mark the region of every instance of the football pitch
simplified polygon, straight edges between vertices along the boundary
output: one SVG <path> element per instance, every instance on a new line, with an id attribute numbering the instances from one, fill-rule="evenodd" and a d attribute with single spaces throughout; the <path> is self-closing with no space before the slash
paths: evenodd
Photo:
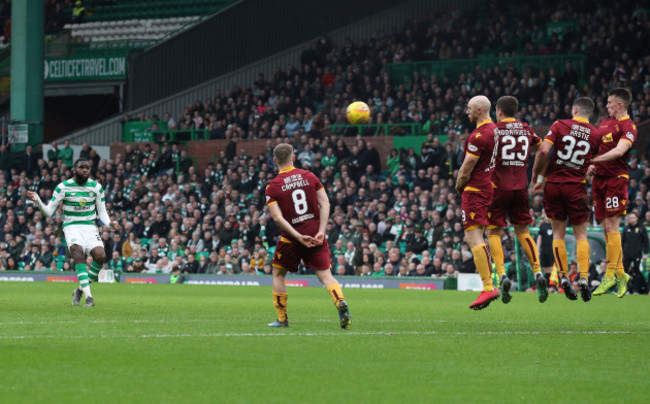
<path id="1" fill-rule="evenodd" d="M 289 288 L 289 329 L 270 329 L 265 326 L 276 319 L 269 287 L 103 284 L 93 285 L 95 308 L 73 307 L 70 303 L 73 284 L 34 283 L 30 284 L 6 283 L 0 285 L 0 371 L 0 400 L 5 403 L 399 403 L 506 403 L 647 402 L 650 390 L 647 380 L 650 369 L 650 296 L 600 296 L 587 303 L 567 300 L 563 295 L 553 294 L 545 304 L 538 303 L 536 294 L 515 293 L 510 305 L 494 302 L 486 309 L 478 312 L 467 309 L 477 292 L 344 289 L 353 319 L 351 330 L 340 330 L 338 316 L 326 291 L 321 288 Z"/>

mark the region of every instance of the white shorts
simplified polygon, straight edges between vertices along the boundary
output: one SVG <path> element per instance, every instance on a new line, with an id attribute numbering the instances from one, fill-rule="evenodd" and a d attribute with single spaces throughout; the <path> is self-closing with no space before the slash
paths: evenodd
<path id="1" fill-rule="evenodd" d="M 63 229 L 68 249 L 74 244 L 79 245 L 83 248 L 84 254 L 88 255 L 95 247 L 99 247 L 104 248 L 104 246 L 96 226 L 84 225 L 69 225 Z"/>

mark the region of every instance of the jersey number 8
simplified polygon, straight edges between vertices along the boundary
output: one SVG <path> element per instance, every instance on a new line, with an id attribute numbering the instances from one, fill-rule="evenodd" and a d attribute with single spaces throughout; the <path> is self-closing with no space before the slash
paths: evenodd
<path id="1" fill-rule="evenodd" d="M 298 189 L 292 192 L 292 199 L 294 203 L 294 207 L 297 214 L 301 215 L 307 212 L 308 206 L 305 191 L 301 189 Z"/>

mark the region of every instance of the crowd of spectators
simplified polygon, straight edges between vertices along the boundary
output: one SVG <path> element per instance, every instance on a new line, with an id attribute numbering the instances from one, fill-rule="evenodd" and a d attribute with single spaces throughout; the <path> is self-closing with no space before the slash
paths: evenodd
<path id="1" fill-rule="evenodd" d="M 650 56 L 635 48 L 637 31 L 647 30 L 647 14 L 629 1 L 591 11 L 579 1 L 511 12 L 472 29 L 473 12 L 432 15 L 407 22 L 405 29 L 387 34 L 379 32 L 363 42 L 347 41 L 337 48 L 325 37 L 303 51 L 301 68 L 280 70 L 268 81 L 261 75 L 251 88 L 235 88 L 188 107 L 180 117 L 164 114 L 170 129 L 210 129 L 211 137 L 231 139 L 227 148 L 209 165 L 198 173 L 184 149 L 175 144 L 128 146 L 123 155 L 101 160 L 88 144 L 83 146 L 83 156 L 92 160 L 92 176 L 106 188 L 109 213 L 126 227 L 123 233 L 102 232 L 110 267 L 119 272 L 170 272 L 176 265 L 185 273 L 232 274 L 267 274 L 271 272 L 270 260 L 279 231 L 265 210 L 264 191 L 266 183 L 276 174 L 272 159 L 273 145 L 285 140 L 295 145 L 298 166 L 312 170 L 326 187 L 332 208 L 327 230 L 334 275 L 389 276 L 454 276 L 458 272 L 475 272 L 471 253 L 463 240 L 459 198 L 454 190 L 455 176 L 461 161 L 463 136 L 471 129 L 463 113 L 466 101 L 474 94 L 486 94 L 492 99 L 505 94 L 516 95 L 522 102 L 520 118 L 534 125 L 549 125 L 554 119 L 569 117 L 567 108 L 577 96 L 591 95 L 599 105 L 597 120 L 603 118 L 605 93 L 612 86 L 624 85 L 632 89 L 635 99 L 630 110 L 635 121 L 646 120 L 650 98 Z M 0 184 L 0 269 L 68 269 L 59 217 L 47 221 L 35 207 L 25 202 L 25 190 L 37 190 L 43 200 L 49 200 L 55 184 L 71 176 L 67 145 L 40 159 L 27 153 L 19 166 L 1 167 Z M 472 56 L 488 48 L 539 54 L 585 52 L 588 83 L 578 87 L 577 73 L 568 67 L 561 76 L 552 71 L 519 72 L 507 67 L 468 72 L 455 82 L 434 77 L 415 77 L 409 85 L 392 83 L 385 70 L 387 62 L 446 59 Z M 358 136 L 355 145 L 349 148 L 337 134 L 327 130 L 329 125 L 343 122 L 342 108 L 353 99 L 365 99 L 373 109 L 373 123 L 421 122 L 426 134 L 420 152 L 394 150 L 387 156 L 380 156 L 368 137 Z M 650 226 L 650 167 L 647 156 L 633 154 L 630 162 L 630 210 L 637 210 L 644 225 Z M 543 21 L 578 20 L 563 36 L 543 41 Z M 237 147 L 240 138 L 267 138 L 266 152 L 251 157 Z M 537 223 L 544 222 L 541 196 L 531 199 L 531 211 Z M 505 257 L 514 257 L 513 234 L 503 233 Z M 488 2 L 490 15 L 497 15 L 499 2 Z M 449 141 L 443 144 L 438 133 L 448 134 Z M 527 38 L 523 46 L 516 38 Z"/>
<path id="2" fill-rule="evenodd" d="M 85 8 L 82 1 L 75 0 L 46 0 L 44 3 L 44 32 L 47 36 L 59 33 L 68 22 L 80 22 L 85 15 Z M 10 43 L 11 39 L 12 0 L 0 0 L 0 45 L 6 45 Z M 75 9 L 83 9 L 82 13 L 74 13 Z"/>
<path id="3" fill-rule="evenodd" d="M 557 119 L 570 117 L 570 107 L 574 99 L 581 96 L 592 96 L 598 107 L 592 121 L 597 122 L 606 117 L 605 102 L 608 89 L 624 85 L 632 90 L 635 97 L 629 112 L 636 123 L 650 118 L 650 55 L 644 46 L 643 33 L 649 32 L 648 10 L 635 1 L 627 0 L 610 5 L 599 4 L 598 9 L 585 1 L 528 2 L 516 8 L 509 7 L 502 1 L 489 1 L 482 7 L 461 12 L 433 13 L 406 21 L 403 28 L 389 32 L 377 31 L 369 38 L 357 41 L 347 39 L 337 46 L 326 36 L 305 47 L 299 65 L 278 69 L 270 79 L 261 74 L 250 86 L 217 91 L 212 99 L 198 100 L 179 113 L 142 114 L 137 120 L 167 120 L 169 130 L 203 129 L 209 131 L 211 138 L 292 138 L 301 134 L 328 131 L 333 124 L 345 124 L 344 108 L 353 100 L 366 101 L 373 111 L 370 123 L 414 123 L 422 126 L 423 133 L 462 135 L 471 129 L 463 110 L 470 96 L 481 94 L 495 100 L 502 95 L 515 95 L 522 105 L 518 117 L 534 126 L 548 126 Z M 553 68 L 517 70 L 514 66 L 478 67 L 454 77 L 423 76 L 416 71 L 407 83 L 396 82 L 388 75 L 387 64 L 392 63 L 462 59 L 486 55 L 499 56 L 563 55 L 584 54 L 584 78 L 576 63 L 567 62 Z M 553 23 L 560 24 L 560 30 L 553 30 Z"/>
<path id="4" fill-rule="evenodd" d="M 85 144 L 80 155 L 92 161 L 92 176 L 106 188 L 106 204 L 112 219 L 124 224 L 124 232 L 110 232 L 106 227 L 100 231 L 109 260 L 106 265 L 118 273 L 170 273 L 175 266 L 185 273 L 228 274 L 271 274 L 271 257 L 280 231 L 270 218 L 264 202 L 265 184 L 277 173 L 271 159 L 274 142 L 269 139 L 267 151 L 253 157 L 239 151 L 228 157 L 225 152 L 199 174 L 192 165 L 179 172 L 162 164 L 167 153 L 172 160 L 181 159 L 178 148 L 165 146 L 158 152 L 146 142 L 135 148 L 127 146 L 124 154 L 95 164 L 94 149 Z M 454 191 L 455 173 L 448 170 L 449 157 L 433 136 L 423 145 L 424 154 L 416 159 L 416 177 L 406 160 L 400 161 L 393 175 L 387 170 L 376 172 L 372 165 L 382 158 L 360 135 L 350 151 L 338 137 L 325 137 L 321 140 L 303 136 L 296 141 L 297 166 L 310 167 L 324 184 L 331 202 L 331 213 L 326 232 L 331 251 L 332 270 L 336 275 L 426 277 L 455 277 L 458 272 L 473 273 L 475 269 L 471 254 L 463 238 L 459 197 Z M 24 196 L 27 190 L 37 190 L 43 200 L 49 200 L 54 188 L 61 180 L 73 176 L 64 159 L 68 156 L 67 146 L 36 160 L 36 168 L 30 175 L 19 167 L 5 169 L 0 176 L 0 269 L 65 271 L 73 268 L 66 252 L 59 213 L 54 219 L 46 219 Z M 641 181 L 630 188 L 630 197 L 645 226 L 650 226 L 650 164 L 635 153 L 630 161 L 630 176 Z M 503 238 L 509 276 L 516 279 L 514 265 L 515 247 L 513 234 L 505 232 Z M 531 211 L 538 225 L 548 225 L 543 213 L 541 196 L 531 201 Z M 442 158 L 432 159 L 437 147 Z M 363 163 L 365 170 L 353 169 Z M 308 160 L 305 153 L 313 154 Z"/>

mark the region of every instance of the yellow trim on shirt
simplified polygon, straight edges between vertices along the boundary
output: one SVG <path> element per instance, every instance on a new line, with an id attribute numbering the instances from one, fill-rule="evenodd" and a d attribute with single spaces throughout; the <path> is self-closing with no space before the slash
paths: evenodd
<path id="1" fill-rule="evenodd" d="M 289 167 L 285 169 L 280 170 L 279 172 L 280 174 L 296 169 L 294 168 L 296 167 L 292 166 L 290 167 Z"/>
<path id="2" fill-rule="evenodd" d="M 481 190 L 475 187 L 467 186 L 466 186 L 463 191 L 470 191 L 477 192 L 481 192 Z"/>
<path id="3" fill-rule="evenodd" d="M 622 137 L 621 140 L 625 140 L 627 141 L 632 145 L 633 145 L 632 141 L 625 137 Z"/>
<path id="4" fill-rule="evenodd" d="M 621 178 L 624 178 L 629 179 L 629 175 L 625 174 L 620 175 L 617 177 Z"/>
<path id="5" fill-rule="evenodd" d="M 289 243 L 291 244 L 292 242 L 286 238 L 285 237 L 281 237 L 280 241 L 282 242 Z"/>
<path id="6" fill-rule="evenodd" d="M 488 119 L 484 121 L 477 124 L 477 128 L 481 127 L 483 125 L 488 123 L 492 123 L 492 120 L 490 119 Z"/>
<path id="7" fill-rule="evenodd" d="M 471 156 L 476 158 L 480 158 L 480 155 L 476 155 L 469 152 L 465 153 Z"/>
<path id="8" fill-rule="evenodd" d="M 618 121 L 622 121 L 630 119 L 629 115 L 627 115 L 623 117 L 619 119 L 618 120 Z"/>
<path id="9" fill-rule="evenodd" d="M 515 118 L 505 118 L 500 121 L 502 122 L 514 122 L 515 120 Z"/>
<path id="10" fill-rule="evenodd" d="M 574 117 L 573 120 L 578 122 L 585 123 L 589 123 L 588 119 L 581 117 Z"/>
<path id="11" fill-rule="evenodd" d="M 553 146 L 554 142 L 548 139 L 544 139 L 544 141 L 546 141 L 552 144 Z"/>
<path id="12" fill-rule="evenodd" d="M 275 203 L 277 203 L 277 201 L 272 201 L 268 203 L 267 202 L 267 206 L 269 206 Z"/>

